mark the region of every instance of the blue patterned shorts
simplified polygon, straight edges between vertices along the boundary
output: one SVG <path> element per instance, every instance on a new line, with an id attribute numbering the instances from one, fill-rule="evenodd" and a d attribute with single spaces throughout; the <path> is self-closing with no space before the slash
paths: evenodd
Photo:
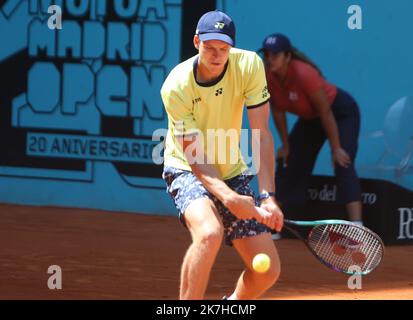
<path id="1" fill-rule="evenodd" d="M 191 202 L 200 198 L 208 198 L 212 200 L 222 218 L 224 229 L 224 235 L 225 243 L 231 246 L 233 240 L 238 239 L 255 236 L 264 233 L 271 232 L 271 229 L 262 224 L 258 223 L 255 219 L 242 220 L 233 215 L 218 199 L 207 190 L 191 171 L 187 171 L 171 167 L 165 167 L 162 176 L 166 183 L 167 187 L 166 191 L 173 199 L 176 207 L 179 211 L 179 217 L 181 222 L 185 225 L 183 214 Z M 239 194 L 251 196 L 255 200 L 254 190 L 248 185 L 253 176 L 246 173 L 243 173 L 235 177 L 224 181 L 228 186 Z"/>

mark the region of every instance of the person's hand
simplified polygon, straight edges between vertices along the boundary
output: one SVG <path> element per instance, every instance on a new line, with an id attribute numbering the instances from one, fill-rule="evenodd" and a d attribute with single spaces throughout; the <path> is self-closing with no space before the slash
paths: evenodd
<path id="1" fill-rule="evenodd" d="M 348 154 L 343 148 L 339 147 L 332 150 L 332 154 L 333 166 L 337 163 L 341 166 L 347 168 L 351 164 L 351 160 L 349 155 Z"/>
<path id="2" fill-rule="evenodd" d="M 286 146 L 284 145 L 278 149 L 276 159 L 282 159 L 283 163 L 283 167 L 287 167 L 287 163 L 289 154 L 289 146 Z"/>
<path id="3" fill-rule="evenodd" d="M 256 218 L 257 214 L 255 204 L 253 197 L 249 196 L 242 195 L 234 193 L 234 194 L 228 197 L 224 203 L 225 207 L 226 207 L 239 219 L 251 219 Z"/>
<path id="4" fill-rule="evenodd" d="M 281 210 L 274 199 L 270 197 L 270 198 L 264 200 L 261 204 L 259 208 L 257 208 L 258 214 L 257 221 L 264 224 L 270 228 L 275 229 L 278 233 L 283 229 L 284 216 Z"/>

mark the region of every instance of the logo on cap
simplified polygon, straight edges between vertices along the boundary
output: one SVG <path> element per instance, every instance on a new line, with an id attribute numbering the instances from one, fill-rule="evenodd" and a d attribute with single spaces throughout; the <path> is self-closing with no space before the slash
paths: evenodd
<path id="1" fill-rule="evenodd" d="M 266 40 L 266 44 L 271 45 L 275 44 L 277 40 L 277 37 L 270 37 Z"/>
<path id="2" fill-rule="evenodd" d="M 283 51 L 288 52 L 292 49 L 290 41 L 285 35 L 279 33 L 277 34 L 272 34 L 266 37 L 263 42 L 263 46 L 261 50 L 263 51 L 268 50 L 274 53 L 282 52 Z"/>
<path id="3" fill-rule="evenodd" d="M 198 21 L 197 30 L 196 34 L 198 34 L 201 41 L 218 40 L 223 41 L 233 46 L 235 45 L 235 27 L 234 23 L 230 17 L 224 13 L 220 11 L 211 11 L 204 14 Z"/>
<path id="4" fill-rule="evenodd" d="M 213 26 L 217 29 L 223 29 L 225 27 L 225 23 L 221 22 L 215 22 L 217 23 Z"/>

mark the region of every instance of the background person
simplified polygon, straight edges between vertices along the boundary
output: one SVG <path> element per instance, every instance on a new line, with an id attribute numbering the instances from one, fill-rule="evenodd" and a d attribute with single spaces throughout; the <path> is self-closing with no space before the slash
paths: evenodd
<path id="1" fill-rule="evenodd" d="M 267 36 L 264 40 L 262 49 L 265 59 L 268 88 L 271 95 L 271 107 L 275 124 L 282 141 L 282 145 L 279 149 L 276 156 L 280 164 L 277 168 L 276 180 L 277 186 L 277 198 L 283 206 L 301 204 L 305 202 L 310 179 L 317 157 L 324 142 L 328 140 L 338 188 L 337 201 L 345 205 L 351 221 L 362 225 L 361 186 L 354 167 L 354 161 L 357 153 L 360 124 L 360 117 L 358 105 L 348 93 L 325 80 L 317 66 L 291 45 L 290 40 L 284 35 L 279 33 Z M 289 134 L 287 129 L 286 112 L 291 112 L 299 117 Z"/>

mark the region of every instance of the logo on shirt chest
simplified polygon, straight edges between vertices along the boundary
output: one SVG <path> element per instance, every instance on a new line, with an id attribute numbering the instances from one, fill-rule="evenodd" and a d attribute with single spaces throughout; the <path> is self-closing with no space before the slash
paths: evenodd
<path id="1" fill-rule="evenodd" d="M 192 100 L 193 105 L 197 104 L 197 103 L 201 102 L 202 99 L 199 97 L 195 98 Z"/>
<path id="2" fill-rule="evenodd" d="M 220 88 L 216 90 L 215 95 L 216 96 L 222 95 L 223 93 L 223 88 Z"/>
<path id="3" fill-rule="evenodd" d="M 292 101 L 298 101 L 299 97 L 298 98 L 298 93 L 294 91 L 290 91 L 289 94 L 289 100 Z"/>

